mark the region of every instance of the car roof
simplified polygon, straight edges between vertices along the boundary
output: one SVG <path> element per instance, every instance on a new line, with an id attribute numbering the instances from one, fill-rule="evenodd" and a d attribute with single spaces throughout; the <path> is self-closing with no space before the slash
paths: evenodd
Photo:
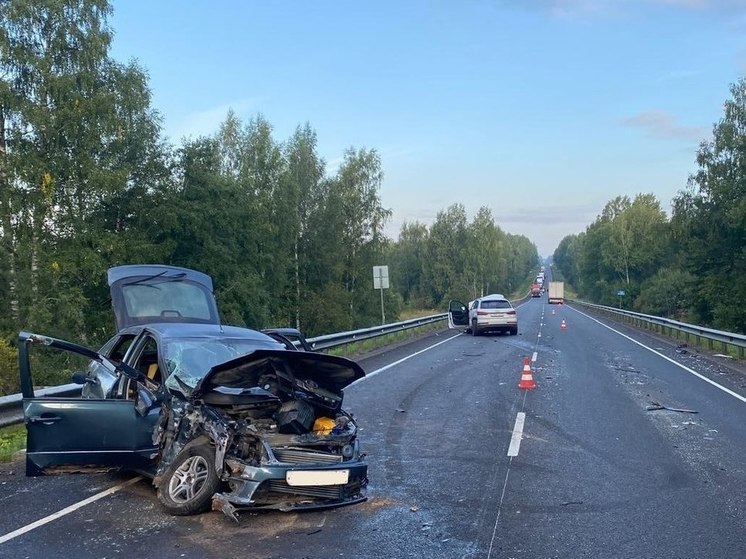
<path id="1" fill-rule="evenodd" d="M 490 294 L 477 299 L 481 301 L 490 300 L 508 300 L 501 294 Z"/>

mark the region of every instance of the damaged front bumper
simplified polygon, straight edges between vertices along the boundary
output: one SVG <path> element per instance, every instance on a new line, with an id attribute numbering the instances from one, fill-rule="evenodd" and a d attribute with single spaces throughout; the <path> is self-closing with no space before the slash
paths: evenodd
<path id="1" fill-rule="evenodd" d="M 253 467 L 238 460 L 228 459 L 226 463 L 227 485 L 231 491 L 214 494 L 212 508 L 223 512 L 230 518 L 237 520 L 237 512 L 250 509 L 254 510 L 265 509 L 288 511 L 337 507 L 358 503 L 366 500 L 365 488 L 367 484 L 367 463 L 359 461 L 350 461 L 332 465 L 285 465 Z"/>

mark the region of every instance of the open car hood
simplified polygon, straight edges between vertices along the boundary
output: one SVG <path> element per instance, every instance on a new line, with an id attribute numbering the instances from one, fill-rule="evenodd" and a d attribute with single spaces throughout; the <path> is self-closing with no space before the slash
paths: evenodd
<path id="1" fill-rule="evenodd" d="M 351 383 L 365 376 L 364 370 L 355 362 L 341 357 L 302 351 L 274 350 L 258 350 L 213 367 L 198 383 L 190 395 L 190 399 L 198 399 L 212 391 L 233 393 L 259 388 L 267 390 L 278 396 L 293 397 L 300 397 L 333 409 L 339 409 L 342 398 L 342 390 Z"/>
<path id="2" fill-rule="evenodd" d="M 108 269 L 108 282 L 118 330 L 131 326 L 159 322 L 219 324 L 219 318 L 217 306 L 213 293 L 212 279 L 204 273 L 184 268 L 162 265 L 125 265 Z"/>

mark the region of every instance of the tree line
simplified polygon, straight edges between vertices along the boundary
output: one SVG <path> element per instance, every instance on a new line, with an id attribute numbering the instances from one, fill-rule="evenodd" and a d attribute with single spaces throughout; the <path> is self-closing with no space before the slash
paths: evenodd
<path id="1" fill-rule="evenodd" d="M 152 105 L 147 73 L 136 62 L 120 63 L 109 56 L 113 31 L 107 23 L 113 9 L 107 0 L 9 0 L 0 4 L 0 394 L 17 390 L 13 343 L 20 328 L 96 346 L 106 340 L 115 328 L 104 275 L 110 266 L 129 263 L 163 263 L 202 270 L 213 277 L 223 322 L 257 328 L 293 324 L 311 336 L 372 325 L 380 321 L 380 299 L 372 284 L 372 266 L 389 264 L 393 288 L 385 291 L 386 317 L 397 317 L 402 309 L 442 308 L 450 297 L 471 298 L 489 291 L 515 291 L 539 263 L 536 248 L 527 238 L 503 233 L 485 207 L 468 223 L 464 207 L 456 204 L 439 213 L 433 224 L 405 223 L 397 242 L 384 236 L 384 227 L 392 213 L 381 204 L 382 162 L 377 150 L 351 147 L 344 152 L 340 166 L 331 174 L 319 153 L 317 135 L 309 123 L 299 125 L 290 138 L 278 142 L 269 121 L 260 114 L 245 122 L 230 110 L 215 134 L 182 140 L 177 146 L 163 138 L 161 117 Z"/>
<path id="2" fill-rule="evenodd" d="M 730 86 L 731 98 L 725 101 L 723 117 L 713 126 L 712 138 L 701 143 L 696 154 L 697 169 L 690 176 L 687 186 L 674 197 L 670 218 L 653 194 L 640 194 L 631 199 L 625 196 L 617 197 L 607 203 L 600 215 L 582 233 L 564 237 L 553 255 L 554 266 L 582 298 L 607 305 L 619 305 L 618 290 L 624 291 L 623 305 L 634 310 L 734 332 L 746 333 L 746 169 L 746 79 L 742 78 Z"/>

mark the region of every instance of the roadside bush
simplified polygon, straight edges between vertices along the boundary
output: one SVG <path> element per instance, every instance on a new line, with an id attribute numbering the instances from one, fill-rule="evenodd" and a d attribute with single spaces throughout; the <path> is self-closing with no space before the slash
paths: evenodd
<path id="1" fill-rule="evenodd" d="M 20 385 L 18 371 L 18 353 L 16 349 L 9 344 L 4 339 L 0 338 L 0 396 L 16 393 L 20 391 Z"/>

